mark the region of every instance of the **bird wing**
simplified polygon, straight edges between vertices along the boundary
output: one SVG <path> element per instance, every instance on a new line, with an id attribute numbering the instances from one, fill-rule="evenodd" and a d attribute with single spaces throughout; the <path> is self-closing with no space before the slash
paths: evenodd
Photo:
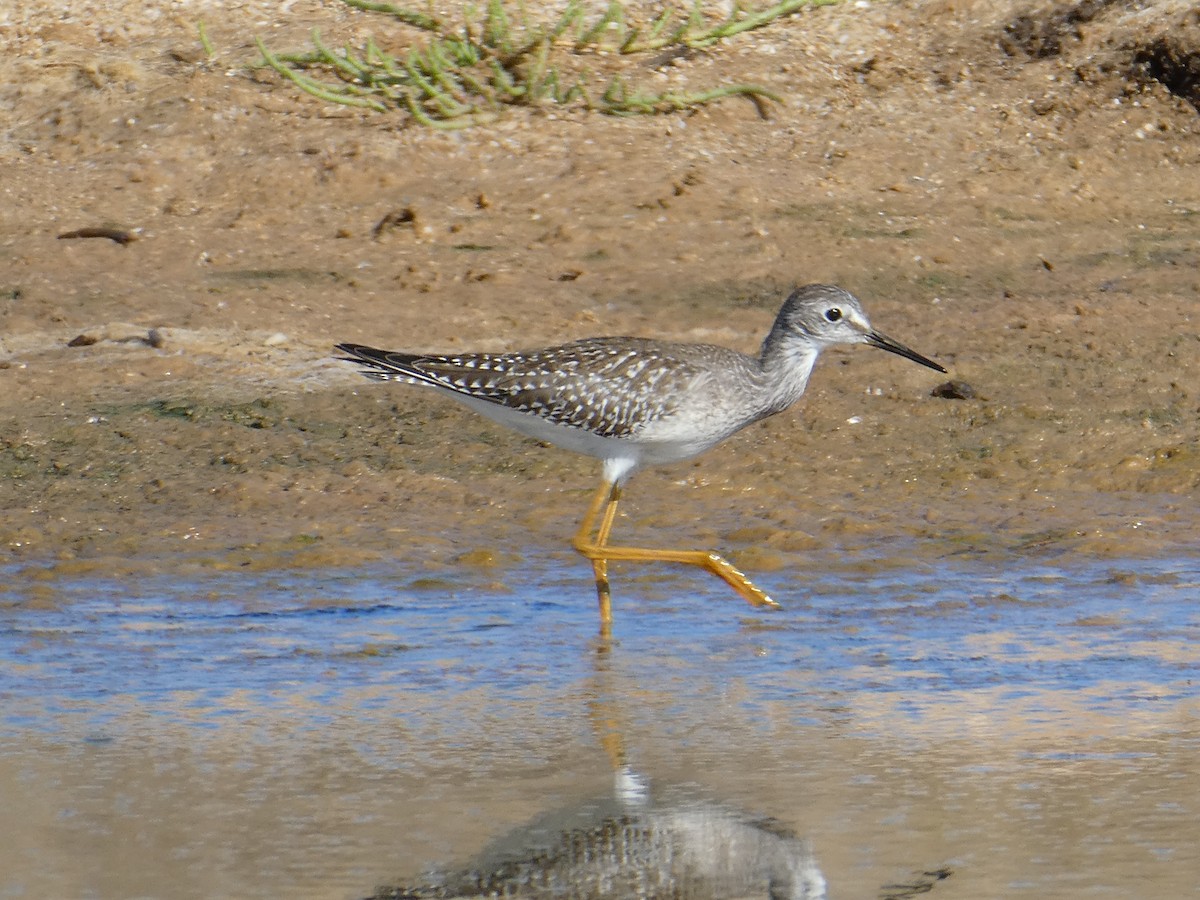
<path id="1" fill-rule="evenodd" d="M 553 423 L 580 428 L 604 437 L 625 437 L 675 411 L 671 382 L 682 384 L 695 378 L 695 369 L 687 360 L 665 353 L 663 345 L 631 338 L 595 338 L 535 351 L 491 354 L 421 355 L 385 351 L 354 344 L 338 344 L 337 349 L 350 355 L 343 358 L 363 366 L 366 377 L 429 385 L 533 415 Z"/>

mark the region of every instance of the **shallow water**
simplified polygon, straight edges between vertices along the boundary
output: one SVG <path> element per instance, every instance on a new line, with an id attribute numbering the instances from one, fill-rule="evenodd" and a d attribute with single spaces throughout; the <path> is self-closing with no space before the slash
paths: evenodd
<path id="1" fill-rule="evenodd" d="M 952 873 L 931 890 L 943 898 L 1200 896 L 1200 657 L 1199 560 L 1074 562 L 1001 568 L 991 561 L 819 560 L 804 578 L 780 573 L 762 580 L 787 608 L 759 614 L 698 572 L 616 570 L 614 637 L 600 638 L 586 567 L 559 555 L 524 571 L 466 571 L 451 584 L 388 569 L 169 574 L 114 579 L 71 575 L 34 582 L 34 569 L 5 572 L 11 584 L 0 625 L 0 897 L 354 897 L 383 884 L 416 883 L 430 867 L 451 869 L 533 820 L 612 796 L 615 764 L 624 763 L 656 793 L 771 817 L 804 840 L 833 897 L 871 897 L 934 870 Z"/>

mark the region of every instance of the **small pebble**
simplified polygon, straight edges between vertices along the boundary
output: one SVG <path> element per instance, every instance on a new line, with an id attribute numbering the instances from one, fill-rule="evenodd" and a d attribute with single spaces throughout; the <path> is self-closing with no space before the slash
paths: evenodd
<path id="1" fill-rule="evenodd" d="M 931 390 L 930 396 L 937 398 L 954 400 L 973 399 L 977 396 L 975 389 L 965 381 L 952 380 L 939 385 Z"/>

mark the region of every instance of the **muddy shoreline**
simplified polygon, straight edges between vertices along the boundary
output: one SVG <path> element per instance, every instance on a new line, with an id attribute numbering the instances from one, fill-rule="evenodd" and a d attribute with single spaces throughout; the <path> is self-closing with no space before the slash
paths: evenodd
<path id="1" fill-rule="evenodd" d="M 265 76 L 246 76 L 250 31 L 269 26 L 275 44 L 300 43 L 311 26 L 364 30 L 364 19 L 320 4 L 296 4 L 288 21 L 264 27 L 253 6 L 208 21 L 220 58 L 195 61 L 192 21 L 112 22 L 46 14 L 0 25 L 21 53 L 4 61 L 0 278 L 0 548 L 22 571 L 117 570 L 137 559 L 204 565 L 332 565 L 387 558 L 414 569 L 482 562 L 516 579 L 523 554 L 562 553 L 598 475 L 594 462 L 530 443 L 416 390 L 368 383 L 330 356 L 335 340 L 426 350 L 522 348 L 596 334 L 632 334 L 756 347 L 791 284 L 837 282 L 859 294 L 877 327 L 941 362 L 978 393 L 969 401 L 933 398 L 934 374 L 866 349 L 828 354 L 798 408 L 752 428 L 697 461 L 643 473 L 632 483 L 622 529 L 722 548 L 747 569 L 796 570 L 823 553 L 1152 555 L 1197 546 L 1200 451 L 1196 323 L 1200 147 L 1197 108 L 1133 64 L 1156 35 L 1170 35 L 1174 55 L 1197 52 L 1200 23 L 1186 4 L 1160 2 L 1132 12 L 1111 5 L 1061 28 L 1064 7 L 936 2 L 814 10 L 677 65 L 670 78 L 760 80 L 788 95 L 768 119 L 736 99 L 694 113 L 626 120 L 572 112 L 513 110 L 495 124 L 452 136 L 324 105 Z M 57 238 L 87 227 L 121 228 L 136 240 Z M 376 228 L 397 209 L 412 212 L 399 228 Z M 1011 29 L 1021 15 L 1043 16 L 1024 31 Z"/>

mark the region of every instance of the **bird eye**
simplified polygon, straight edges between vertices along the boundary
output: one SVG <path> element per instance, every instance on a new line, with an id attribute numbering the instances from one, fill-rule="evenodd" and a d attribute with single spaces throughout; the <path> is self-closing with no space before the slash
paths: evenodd
<path id="1" fill-rule="evenodd" d="M 834 307 L 826 310 L 824 316 L 830 322 L 838 322 L 842 317 L 842 311 L 838 308 Z"/>

